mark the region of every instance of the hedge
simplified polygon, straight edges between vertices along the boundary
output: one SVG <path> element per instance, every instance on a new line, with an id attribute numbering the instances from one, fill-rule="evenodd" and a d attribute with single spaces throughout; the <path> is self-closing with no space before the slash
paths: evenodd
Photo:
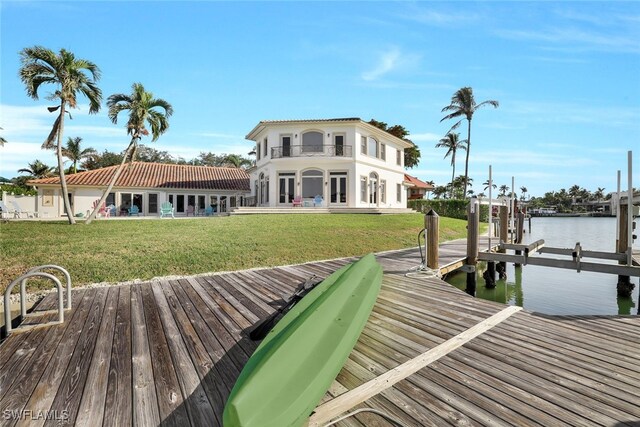
<path id="1" fill-rule="evenodd" d="M 468 200 L 464 200 L 448 199 L 444 200 L 438 199 L 433 200 L 421 199 L 408 200 L 408 207 L 422 213 L 426 213 L 432 209 L 440 216 L 466 220 L 467 216 L 466 211 L 468 203 Z M 488 221 L 488 205 L 480 205 L 480 219 L 483 223 Z"/>

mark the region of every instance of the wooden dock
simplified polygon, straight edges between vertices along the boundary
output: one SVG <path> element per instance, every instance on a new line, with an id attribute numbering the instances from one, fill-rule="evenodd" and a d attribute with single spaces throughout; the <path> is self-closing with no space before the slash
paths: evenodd
<path id="1" fill-rule="evenodd" d="M 219 426 L 225 401 L 242 367 L 257 346 L 245 332 L 270 313 L 303 281 L 313 274 L 324 277 L 351 260 L 345 259 L 266 269 L 253 270 L 73 291 L 73 308 L 62 325 L 13 334 L 0 345 L 0 426 L 80 425 Z M 640 425 L 640 316 L 547 316 L 523 310 L 362 405 L 383 411 L 407 426 L 469 425 L 473 426 Z M 377 257 L 385 269 L 382 289 L 372 314 L 353 352 L 326 396 L 325 402 L 454 337 L 504 308 L 501 304 L 475 299 L 436 278 L 425 276 L 406 277 L 404 273 L 421 262 L 416 249 L 382 254 Z M 375 414 L 362 414 L 338 424 L 345 426 L 387 426 L 387 422 Z M 36 313 L 53 308 L 54 298 L 50 296 L 37 306 Z M 52 314 L 29 318 L 29 322 L 46 321 Z"/>

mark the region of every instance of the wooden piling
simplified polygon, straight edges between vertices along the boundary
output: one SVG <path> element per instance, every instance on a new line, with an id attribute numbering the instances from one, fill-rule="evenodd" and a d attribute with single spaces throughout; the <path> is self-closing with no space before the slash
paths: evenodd
<path id="1" fill-rule="evenodd" d="M 508 238 L 507 240 L 509 224 L 508 223 L 508 219 L 509 215 L 508 206 L 500 206 L 499 210 L 500 232 L 500 241 L 504 243 L 508 243 Z M 501 276 L 506 270 L 506 262 L 500 262 L 498 267 L 498 271 L 501 272 Z M 500 248 L 499 252 L 506 253 L 506 250 Z"/>
<path id="2" fill-rule="evenodd" d="M 469 204 L 467 210 L 468 223 L 467 228 L 467 265 L 471 267 L 473 271 L 467 272 L 467 285 L 466 292 L 472 295 L 475 295 L 476 285 L 476 268 L 478 256 L 479 230 L 479 217 L 480 206 L 477 199 L 472 199 Z"/>
<path id="3" fill-rule="evenodd" d="M 508 243 L 508 237 L 507 239 L 508 233 L 508 206 L 499 206 L 499 215 L 500 229 L 499 233 L 500 241 L 504 243 Z M 505 252 L 502 249 L 501 252 Z"/>
<path id="4" fill-rule="evenodd" d="M 427 267 L 437 271 L 439 268 L 438 258 L 439 260 L 439 215 L 432 209 L 425 214 L 424 227 L 426 230 L 426 243 L 427 251 L 426 249 Z"/>
<path id="5" fill-rule="evenodd" d="M 516 239 L 518 244 L 521 244 L 523 240 L 525 215 L 521 210 L 517 215 L 517 228 Z"/>
<path id="6" fill-rule="evenodd" d="M 628 247 L 628 240 L 629 238 L 627 225 L 628 217 L 628 205 L 618 202 L 618 231 L 619 235 L 616 244 L 617 242 L 616 252 L 621 253 L 627 253 Z M 618 296 L 623 297 L 630 297 L 635 285 L 635 284 L 630 281 L 630 276 L 618 275 L 617 292 Z M 619 264 L 627 264 L 623 261 L 619 261 Z"/>

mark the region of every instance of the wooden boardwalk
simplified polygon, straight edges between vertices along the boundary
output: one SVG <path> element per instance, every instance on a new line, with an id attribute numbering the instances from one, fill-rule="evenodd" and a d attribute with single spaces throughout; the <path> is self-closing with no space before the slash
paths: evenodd
<path id="1" fill-rule="evenodd" d="M 226 399 L 238 374 L 258 344 L 248 339 L 245 332 L 275 309 L 309 275 L 326 276 L 350 260 L 337 260 L 282 267 L 73 291 L 73 310 L 67 313 L 65 324 L 17 333 L 0 344 L 0 426 L 28 426 L 72 424 L 89 426 L 162 425 L 218 426 Z M 468 426 L 640 425 L 640 317 L 606 316 L 548 316 L 522 311 L 363 404 L 391 415 L 407 426 L 463 425 Z M 385 270 L 382 289 L 370 318 L 353 352 L 326 396 L 325 401 L 355 387 L 440 344 L 503 309 L 503 305 L 473 298 L 432 276 L 405 277 L 405 272 L 420 262 L 416 249 L 378 255 Z M 389 424 L 374 414 L 362 414 L 338 424 L 346 426 L 385 426 Z M 47 297 L 35 311 L 45 311 L 53 306 L 53 297 Z M 29 318 L 33 323 L 55 315 L 46 314 L 40 318 Z"/>

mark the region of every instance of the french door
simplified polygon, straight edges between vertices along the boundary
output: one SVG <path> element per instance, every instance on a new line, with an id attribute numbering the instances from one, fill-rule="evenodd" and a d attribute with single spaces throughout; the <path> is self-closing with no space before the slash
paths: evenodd
<path id="1" fill-rule="evenodd" d="M 279 174 L 279 204 L 291 204 L 295 196 L 295 173 L 289 174 Z"/>
<path id="2" fill-rule="evenodd" d="M 342 205 L 347 203 L 347 173 L 330 173 L 330 204 L 335 205 Z"/>

